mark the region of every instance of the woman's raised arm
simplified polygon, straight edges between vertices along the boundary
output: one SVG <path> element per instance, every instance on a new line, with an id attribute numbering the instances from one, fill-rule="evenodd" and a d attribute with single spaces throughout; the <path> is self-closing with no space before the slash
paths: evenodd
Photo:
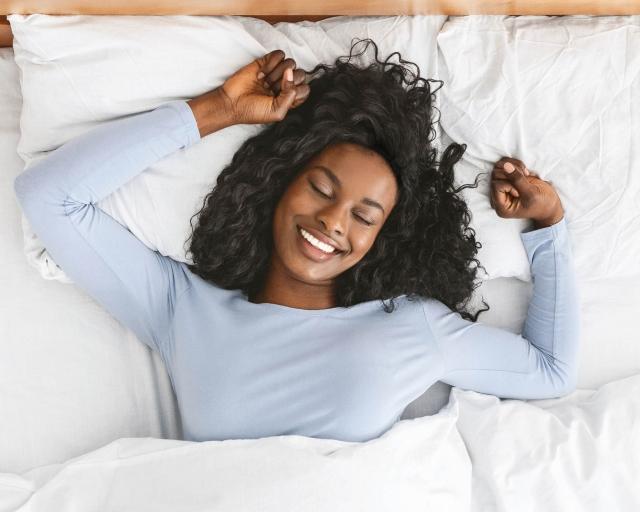
<path id="1" fill-rule="evenodd" d="M 127 229 L 95 205 L 99 201 L 167 155 L 196 143 L 204 136 L 232 124 L 273 122 L 283 118 L 290 107 L 294 108 L 305 100 L 309 93 L 303 70 L 290 71 L 296 66 L 292 59 L 284 60 L 284 52 L 277 50 L 258 58 L 235 73 L 220 87 L 188 101 L 177 100 L 166 103 L 153 110 L 106 123 L 68 142 L 18 176 L 14 186 L 20 204 L 30 224 L 56 262 L 75 283 L 87 292 L 150 347 L 162 352 L 167 343 L 175 306 L 181 294 L 189 288 L 189 273 L 186 266 L 149 249 Z"/>
<path id="2" fill-rule="evenodd" d="M 165 156 L 196 143 L 200 137 L 192 111 L 184 100 L 176 100 L 164 104 L 153 110 L 106 123 L 68 142 L 18 176 L 14 185 L 18 200 L 29 223 L 55 261 L 74 282 L 102 305 L 123 324 L 132 329 L 139 339 L 155 350 L 162 351 L 168 334 L 175 304 L 181 293 L 190 287 L 183 265 L 148 248 L 127 229 L 94 204 Z"/>
<path id="3" fill-rule="evenodd" d="M 448 384 L 504 398 L 527 399 L 541 399 L 563 396 L 576 388 L 580 339 L 580 308 L 570 243 L 565 217 L 559 223 L 520 234 L 531 265 L 534 288 L 522 335 L 477 322 L 466 320 L 439 301 L 432 298 L 422 303 L 426 319 L 442 355 L 442 371 L 440 380 Z"/>
<path id="4" fill-rule="evenodd" d="M 442 303 L 433 299 L 422 303 L 426 319 L 442 355 L 442 382 L 505 398 L 540 399 L 562 396 L 575 388 L 580 337 L 579 301 L 569 235 L 560 198 L 550 182 L 543 180 L 527 169 L 523 162 L 515 158 L 503 157 L 495 166 L 492 175 L 490 202 L 499 216 L 507 218 L 529 218 L 534 220 L 535 230 L 520 234 L 529 259 L 534 289 L 522 335 L 477 322 L 468 321 Z"/>

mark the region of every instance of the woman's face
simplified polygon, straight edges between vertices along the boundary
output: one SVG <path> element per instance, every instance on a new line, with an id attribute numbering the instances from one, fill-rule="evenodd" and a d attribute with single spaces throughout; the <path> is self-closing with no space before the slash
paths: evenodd
<path id="1" fill-rule="evenodd" d="M 277 267 L 285 269 L 290 276 L 310 284 L 326 284 L 361 260 L 370 249 L 396 202 L 397 184 L 392 170 L 383 157 L 373 151 L 356 144 L 348 143 L 330 145 L 310 161 L 289 186 L 278 203 L 273 220 L 274 251 L 272 257 L 279 259 Z M 304 238 L 310 235 L 337 248 L 330 254 L 321 249 L 327 249 L 326 245 L 316 248 Z"/>

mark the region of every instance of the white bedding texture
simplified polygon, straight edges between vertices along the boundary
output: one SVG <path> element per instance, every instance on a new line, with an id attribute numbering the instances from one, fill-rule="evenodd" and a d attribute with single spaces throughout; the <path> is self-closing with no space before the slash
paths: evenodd
<path id="1" fill-rule="evenodd" d="M 0 475 L 0 511 L 47 512 L 52 510 L 115 511 L 120 512 L 194 510 L 279 512 L 286 511 L 416 511 L 435 510 L 480 512 L 493 511 L 636 511 L 640 503 L 640 433 L 637 425 L 640 417 L 640 375 L 610 383 L 595 391 L 579 391 L 559 399 L 530 401 L 506 400 L 453 387 L 450 403 L 436 415 L 401 421 L 379 438 L 362 444 L 294 436 L 282 436 L 251 440 L 212 441 L 200 443 L 150 438 L 120 439 L 90 453 L 59 464 L 43 466 L 21 475 Z"/>
<path id="2" fill-rule="evenodd" d="M 422 510 L 508 511 L 519 510 L 640 511 L 640 341 L 631 320 L 640 308 L 640 202 L 640 16 L 428 16 L 338 17 L 315 22 L 271 24 L 248 17 L 167 16 L 55 16 L 10 14 L 15 48 L 0 50 L 0 212 L 4 228 L 0 232 L 0 512 L 54 510 Z M 193 443 L 181 440 L 181 424 L 169 379 L 160 359 L 67 278 L 22 218 L 13 190 L 13 180 L 23 170 L 84 131 L 117 117 L 149 110 L 169 100 L 192 98 L 215 87 L 243 64 L 279 47 L 306 69 L 347 54 L 353 37 L 372 37 L 384 56 L 396 51 L 420 66 L 421 76 L 446 81 L 436 96 L 441 115 L 437 144 L 466 143 L 468 149 L 455 171 L 459 183 L 470 183 L 503 155 L 521 159 L 558 190 L 564 206 L 578 275 L 583 335 L 577 392 L 554 400 L 507 400 L 437 384 L 407 408 L 400 422 L 378 439 L 361 444 L 295 436 Z M 192 213 L 240 144 L 263 127 L 242 124 L 211 135 L 188 151 L 164 159 L 98 204 L 149 246 L 180 261 L 187 261 L 184 246 Z M 532 289 L 528 263 L 518 235 L 528 221 L 500 219 L 489 205 L 487 178 L 476 189 L 463 191 L 481 247 L 478 257 L 487 271 L 472 303 L 492 305 L 479 321 L 521 333 Z"/>

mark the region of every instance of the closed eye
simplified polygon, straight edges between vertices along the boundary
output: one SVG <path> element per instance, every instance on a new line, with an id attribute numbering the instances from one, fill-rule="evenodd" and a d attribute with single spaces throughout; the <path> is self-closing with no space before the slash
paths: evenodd
<path id="1" fill-rule="evenodd" d="M 324 193 L 316 187 L 313 183 L 309 182 L 312 188 L 319 194 L 323 197 L 329 199 L 331 199 L 331 197 Z M 362 217 L 358 215 L 353 215 L 363 223 L 369 226 L 373 224 L 373 223 L 368 221 Z"/>
<path id="2" fill-rule="evenodd" d="M 311 187 L 322 196 L 326 198 L 330 198 L 331 197 L 324 193 L 312 184 L 311 183 Z"/>

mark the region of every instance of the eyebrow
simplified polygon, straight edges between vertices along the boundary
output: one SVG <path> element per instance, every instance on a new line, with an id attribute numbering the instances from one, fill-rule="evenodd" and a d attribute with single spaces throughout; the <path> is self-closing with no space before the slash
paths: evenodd
<path id="1" fill-rule="evenodd" d="M 322 165 L 314 165 L 311 169 L 316 168 L 321 169 L 338 188 L 341 188 L 342 184 L 338 177 L 328 168 Z M 365 196 L 361 201 L 361 203 L 378 208 L 385 214 L 385 209 L 377 202 Z"/>

